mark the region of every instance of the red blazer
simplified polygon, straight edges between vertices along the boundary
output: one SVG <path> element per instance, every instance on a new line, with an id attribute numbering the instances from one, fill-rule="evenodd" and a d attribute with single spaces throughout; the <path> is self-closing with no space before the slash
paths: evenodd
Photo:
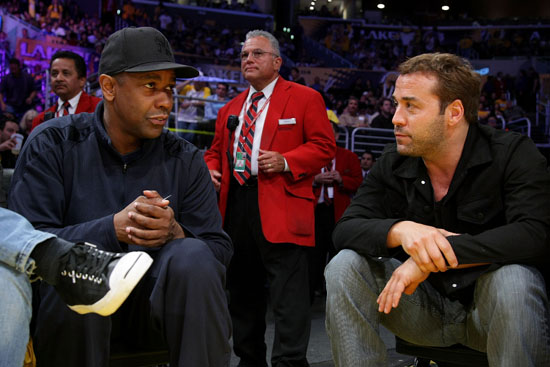
<path id="1" fill-rule="evenodd" d="M 87 93 L 83 91 L 80 97 L 79 102 L 76 109 L 75 114 L 78 114 L 83 112 L 87 112 L 94 113 L 96 106 L 101 100 L 100 98 L 93 96 L 88 95 Z M 44 122 L 45 112 L 55 112 L 57 109 L 57 103 L 46 110 L 39 114 L 33 119 L 31 131 L 40 124 Z"/>
<path id="2" fill-rule="evenodd" d="M 363 181 L 362 169 L 361 168 L 358 156 L 354 153 L 346 149 L 339 147 L 337 147 L 335 158 L 335 170 L 339 172 L 342 178 L 342 185 L 334 185 L 334 195 L 333 199 L 334 209 L 334 218 L 336 223 L 339 220 L 347 207 L 349 206 L 352 196 L 357 190 Z M 317 200 L 321 193 L 321 186 L 314 186 L 314 193 Z"/>
<path id="3" fill-rule="evenodd" d="M 304 246 L 314 246 L 314 210 L 315 204 L 312 186 L 313 176 L 334 157 L 336 145 L 333 132 L 327 117 L 324 101 L 319 93 L 312 89 L 283 79 L 279 77 L 274 89 L 267 112 L 260 147 L 266 150 L 279 152 L 284 156 L 291 171 L 273 174 L 258 172 L 258 200 L 263 234 L 271 243 L 292 243 Z M 229 115 L 239 115 L 248 94 L 248 89 L 227 104 L 219 111 L 212 146 L 205 153 L 205 160 L 210 170 L 218 170 L 222 175 L 219 202 L 220 211 L 224 217 L 226 208 L 231 175 L 227 154 L 229 145 L 232 153 L 234 133 L 230 143 L 226 124 Z M 279 125 L 279 120 L 295 118 L 296 124 Z"/>

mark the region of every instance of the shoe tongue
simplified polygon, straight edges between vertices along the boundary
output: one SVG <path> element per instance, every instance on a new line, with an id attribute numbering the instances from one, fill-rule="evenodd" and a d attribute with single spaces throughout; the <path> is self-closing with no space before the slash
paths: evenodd
<path id="1" fill-rule="evenodd" d="M 105 267 L 110 261 L 111 257 L 108 253 L 102 252 L 95 247 L 85 244 L 77 244 L 68 254 L 68 258 L 63 267 L 68 270 L 73 270 L 76 272 L 84 273 L 98 276 L 102 274 Z"/>

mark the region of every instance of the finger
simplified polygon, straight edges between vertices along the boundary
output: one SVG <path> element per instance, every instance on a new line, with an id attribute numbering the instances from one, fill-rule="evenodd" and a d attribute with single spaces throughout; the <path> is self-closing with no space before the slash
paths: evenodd
<path id="1" fill-rule="evenodd" d="M 138 196 L 134 201 L 134 206 L 135 204 L 135 203 L 140 202 L 147 202 L 148 198 L 146 196 L 142 195 Z"/>
<path id="2" fill-rule="evenodd" d="M 144 190 L 143 193 L 146 197 L 151 199 L 156 198 L 162 198 L 162 196 L 155 190 Z"/>
<path id="3" fill-rule="evenodd" d="M 437 271 L 443 272 L 447 270 L 447 265 L 444 258 L 439 246 L 437 242 L 436 242 L 427 248 L 427 252 L 432 262 L 435 266 Z"/>
<path id="4" fill-rule="evenodd" d="M 417 256 L 412 256 L 419 268 L 424 272 L 435 272 L 437 271 L 437 267 L 433 263 L 427 251 L 423 248 L 415 255 Z"/>
<path id="5" fill-rule="evenodd" d="M 386 300 L 386 304 L 384 309 L 384 313 L 388 314 L 392 310 L 390 309 L 395 308 L 398 306 L 401 296 L 402 292 L 403 294 L 404 286 L 401 281 L 398 281 L 397 279 L 392 282 L 390 289 L 388 291 L 388 295 Z"/>
<path id="6" fill-rule="evenodd" d="M 154 196 L 146 199 L 139 202 L 146 204 L 151 205 L 155 207 L 160 207 L 164 208 L 168 206 L 170 202 L 169 200 L 165 199 L 163 199 L 160 195 L 156 195 Z M 167 196 L 170 197 L 171 195 Z"/>
<path id="7" fill-rule="evenodd" d="M 377 300 L 378 305 L 379 303 L 378 312 L 383 312 L 385 308 L 387 295 L 387 284 L 386 286 L 382 291 L 378 297 Z"/>
<path id="8" fill-rule="evenodd" d="M 451 236 L 455 236 L 460 234 L 452 232 L 451 232 L 441 228 L 437 228 L 437 229 L 442 235 L 446 237 Z"/>
<path id="9" fill-rule="evenodd" d="M 379 308 L 378 311 L 387 314 L 391 311 L 392 305 L 392 284 L 388 283 L 383 291 L 381 295 L 382 296 L 379 304 Z"/>
<path id="10" fill-rule="evenodd" d="M 166 199 L 162 198 L 162 197 L 157 191 L 153 190 L 144 190 L 143 192 L 145 196 L 146 196 L 148 200 L 147 202 L 150 204 L 157 206 L 166 207 L 169 205 L 169 201 Z M 170 198 L 171 195 L 166 196 Z"/>
<path id="11" fill-rule="evenodd" d="M 126 228 L 126 233 L 134 239 L 140 241 L 163 241 L 164 237 L 162 231 L 157 230 L 143 229 L 135 227 L 130 226 Z"/>
<path id="12" fill-rule="evenodd" d="M 458 266 L 458 261 L 451 245 L 447 239 L 443 237 L 438 243 L 437 243 L 440 250 L 447 261 L 450 267 L 454 268 Z"/>
<path id="13" fill-rule="evenodd" d="M 144 207 L 142 203 L 139 210 L 135 212 L 130 212 L 129 216 L 132 221 L 145 228 L 152 229 L 168 228 L 168 224 L 170 221 L 170 213 L 167 213 L 167 211 L 160 207 L 150 206 Z"/>
<path id="14" fill-rule="evenodd" d="M 129 243 L 141 246 L 153 248 L 155 247 L 159 247 L 163 245 L 163 242 L 159 240 L 151 240 L 140 238 L 135 235 L 131 234 L 128 234 L 128 240 Z"/>
<path id="15" fill-rule="evenodd" d="M 377 300 L 378 305 L 379 304 L 378 308 L 378 312 L 383 312 L 385 307 L 385 303 L 386 293 L 383 291 L 379 296 Z"/>
<path id="16" fill-rule="evenodd" d="M 377 302 L 378 300 L 379 306 L 378 311 L 381 312 L 387 313 L 388 306 L 388 302 L 390 302 L 391 295 L 391 290 L 393 287 L 393 283 L 395 282 L 395 278 L 393 275 L 389 280 L 388 282 L 379 296 Z"/>

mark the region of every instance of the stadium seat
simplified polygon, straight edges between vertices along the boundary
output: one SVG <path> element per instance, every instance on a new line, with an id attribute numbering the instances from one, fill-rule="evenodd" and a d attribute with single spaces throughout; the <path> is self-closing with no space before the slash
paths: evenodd
<path id="1" fill-rule="evenodd" d="M 167 350 L 160 351 L 137 351 L 139 352 L 131 351 L 113 351 L 111 354 L 109 364 L 110 367 L 144 367 L 164 365 L 168 364 L 169 360 L 169 355 Z"/>
<path id="2" fill-rule="evenodd" d="M 414 366 L 422 367 L 426 367 L 430 366 L 430 360 L 436 362 L 438 367 L 469 367 L 473 366 L 480 367 L 489 367 L 486 354 L 466 347 L 459 344 L 448 347 L 434 347 L 417 345 L 396 337 L 396 352 L 407 355 L 411 355 L 417 357 L 417 361 Z"/>

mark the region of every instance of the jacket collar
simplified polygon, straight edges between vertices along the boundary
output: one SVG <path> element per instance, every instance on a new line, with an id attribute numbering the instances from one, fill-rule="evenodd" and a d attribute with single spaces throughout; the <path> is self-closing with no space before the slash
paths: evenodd
<path id="1" fill-rule="evenodd" d="M 284 111 L 284 109 L 291 95 L 287 92 L 293 83 L 288 82 L 281 76 L 279 76 L 275 85 L 267 112 L 262 135 L 261 148 L 266 149 L 270 146 L 274 137 L 278 125 L 278 121 L 281 117 Z M 229 115 L 239 115 L 242 108 L 251 89 L 249 88 L 240 94 L 233 100 L 228 112 Z"/>
<path id="2" fill-rule="evenodd" d="M 164 131 L 159 138 L 153 139 L 144 139 L 142 145 L 139 149 L 134 152 L 124 155 L 122 155 L 113 147 L 112 142 L 110 137 L 107 133 L 103 122 L 104 110 L 104 102 L 102 99 L 98 104 L 95 110 L 94 115 L 94 127 L 99 144 L 101 144 L 113 153 L 120 157 L 124 161 L 127 163 L 142 156 L 144 154 L 150 151 L 155 142 L 161 139 L 165 133 Z"/>

